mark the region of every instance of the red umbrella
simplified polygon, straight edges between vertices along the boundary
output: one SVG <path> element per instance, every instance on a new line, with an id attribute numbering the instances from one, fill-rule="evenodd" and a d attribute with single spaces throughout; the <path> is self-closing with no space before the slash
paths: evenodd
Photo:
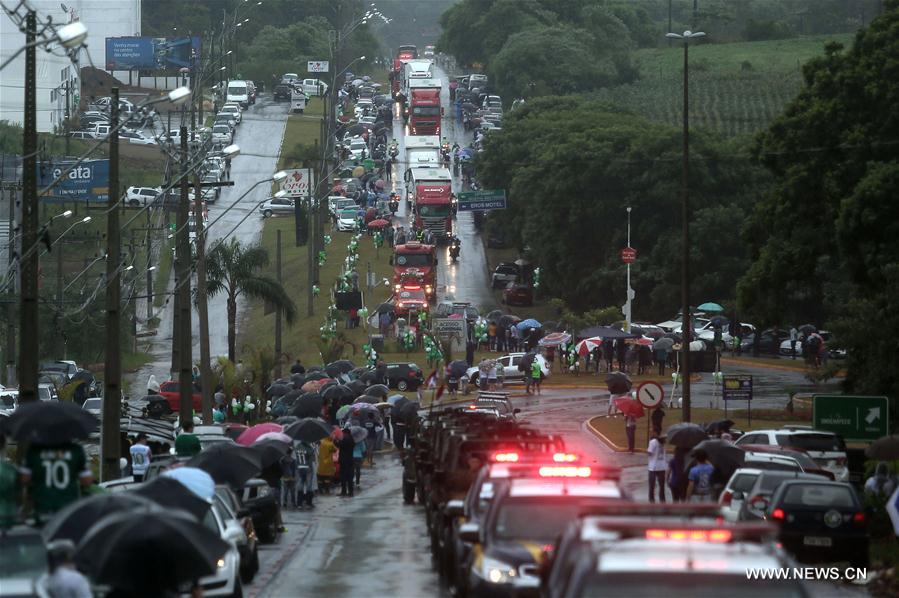
<path id="1" fill-rule="evenodd" d="M 576 345 L 575 349 L 578 355 L 585 356 L 592 352 L 594 348 L 601 346 L 602 342 L 603 342 L 601 338 L 594 338 L 596 337 L 582 340 Z"/>
<path id="2" fill-rule="evenodd" d="M 652 346 L 653 342 L 654 341 L 650 338 L 646 337 L 642 337 L 634 340 L 635 344 L 639 345 L 648 346 Z"/>
<path id="3" fill-rule="evenodd" d="M 381 228 L 389 225 L 390 224 L 387 220 L 378 218 L 368 223 L 368 228 Z"/>
<path id="4" fill-rule="evenodd" d="M 241 433 L 236 442 L 241 445 L 248 446 L 254 443 L 261 435 L 273 432 L 283 432 L 283 426 L 272 422 L 267 422 L 253 426 Z"/>
<path id="5" fill-rule="evenodd" d="M 645 414 L 642 404 L 635 400 L 625 397 L 620 397 L 613 400 L 617 409 L 627 416 L 635 417 L 636 418 L 643 417 Z"/>

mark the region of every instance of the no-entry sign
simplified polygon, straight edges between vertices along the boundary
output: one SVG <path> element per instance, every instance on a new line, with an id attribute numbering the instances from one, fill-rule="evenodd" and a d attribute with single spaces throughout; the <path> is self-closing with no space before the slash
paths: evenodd
<path id="1" fill-rule="evenodd" d="M 630 247 L 626 247 L 620 250 L 620 256 L 623 263 L 628 264 L 635 262 L 637 253 L 635 248 Z"/>
<path id="2" fill-rule="evenodd" d="M 653 408 L 662 403 L 664 396 L 664 391 L 661 385 L 651 380 L 640 385 L 637 389 L 637 399 L 646 408 Z"/>

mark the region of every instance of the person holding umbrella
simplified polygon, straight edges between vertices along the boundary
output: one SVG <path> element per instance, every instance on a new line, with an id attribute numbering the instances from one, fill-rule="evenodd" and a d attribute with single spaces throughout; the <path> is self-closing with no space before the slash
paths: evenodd
<path id="1" fill-rule="evenodd" d="M 688 475 L 688 483 L 686 497 L 689 502 L 707 502 L 711 500 L 711 479 L 715 468 L 708 461 L 708 455 L 704 449 L 695 449 L 693 455 L 697 464 L 690 468 Z"/>
<path id="2" fill-rule="evenodd" d="M 329 436 L 321 440 L 319 447 L 317 470 L 317 478 L 319 485 L 320 491 L 330 494 L 330 488 L 336 474 L 336 462 L 335 455 L 338 449 L 331 437 Z"/>
<path id="3" fill-rule="evenodd" d="M 625 429 L 629 453 L 634 453 L 635 447 L 636 419 L 633 415 L 625 415 Z"/>
<path id="4" fill-rule="evenodd" d="M 348 496 L 352 497 L 354 494 L 353 486 L 354 470 L 354 453 L 355 443 L 350 432 L 350 427 L 347 423 L 342 432 L 342 436 L 338 443 L 338 461 L 341 490 L 340 496 Z"/>

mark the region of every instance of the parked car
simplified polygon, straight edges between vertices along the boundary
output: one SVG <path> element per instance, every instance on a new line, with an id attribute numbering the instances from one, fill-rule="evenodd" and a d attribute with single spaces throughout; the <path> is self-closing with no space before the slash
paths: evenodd
<path id="1" fill-rule="evenodd" d="M 233 118 L 238 125 L 242 122 L 242 115 L 241 110 L 239 105 L 235 104 L 225 104 L 219 111 L 218 116 L 223 115 L 227 115 Z"/>
<path id="2" fill-rule="evenodd" d="M 39 591 L 39 583 L 46 581 L 47 565 L 47 549 L 40 530 L 29 526 L 14 526 L 2 532 L 2 541 L 0 547 L 0 596 L 48 596 L 44 588 Z"/>
<path id="3" fill-rule="evenodd" d="M 125 204 L 132 207 L 138 207 L 145 206 L 154 202 L 163 189 L 156 187 L 142 187 L 130 186 L 126 191 Z"/>
<path id="4" fill-rule="evenodd" d="M 354 209 L 358 207 L 355 200 L 342 196 L 330 196 L 328 199 L 328 208 L 331 215 L 336 217 L 338 211 L 345 209 Z"/>
<path id="5" fill-rule="evenodd" d="M 51 383 L 38 383 L 38 398 L 43 401 L 55 401 L 59 399 L 57 390 L 55 385 Z"/>
<path id="6" fill-rule="evenodd" d="M 119 131 L 119 137 L 122 141 L 137 145 L 157 145 L 157 141 L 155 139 L 147 137 L 138 132 L 132 131 Z"/>
<path id="7" fill-rule="evenodd" d="M 220 502 L 213 501 L 202 522 L 204 526 L 217 534 L 230 545 L 224 556 L 219 560 L 217 569 L 213 574 L 199 579 L 198 584 L 202 590 L 202 596 L 242 596 L 241 561 L 238 545 L 247 540 L 243 529 L 238 521 L 227 517 L 227 512 Z"/>
<path id="8" fill-rule="evenodd" d="M 160 390 L 159 394 L 167 403 L 171 412 L 177 413 L 180 409 L 180 391 L 179 382 L 170 380 L 160 383 Z M 200 411 L 202 407 L 202 395 L 196 391 L 193 387 L 191 387 L 192 395 L 192 406 L 195 411 Z M 148 404 L 148 411 L 152 412 Z"/>
<path id="9" fill-rule="evenodd" d="M 337 229 L 341 232 L 353 232 L 356 228 L 358 210 L 353 209 L 351 210 L 342 210 L 338 212 L 337 219 Z"/>
<path id="10" fill-rule="evenodd" d="M 758 475 L 749 491 L 745 493 L 745 497 L 741 506 L 738 517 L 738 521 L 756 521 L 764 518 L 772 496 L 777 487 L 785 481 L 798 480 L 829 481 L 824 477 L 814 474 L 809 474 L 793 471 L 762 470 Z"/>
<path id="11" fill-rule="evenodd" d="M 722 516 L 727 521 L 734 522 L 738 520 L 741 509 L 748 492 L 751 490 L 762 470 L 755 468 L 743 467 L 736 470 L 728 481 L 720 495 L 718 502 Z"/>
<path id="12" fill-rule="evenodd" d="M 779 352 L 781 344 L 784 339 L 789 339 L 789 332 L 782 329 L 767 329 L 759 333 L 757 332 L 746 336 L 742 339 L 740 349 L 744 353 L 751 353 L 754 349 L 756 334 L 760 334 L 759 339 L 759 353 L 770 354 L 777 355 Z"/>
<path id="13" fill-rule="evenodd" d="M 509 282 L 503 292 L 502 303 L 511 306 L 532 306 L 534 301 L 533 292 L 533 287 L 528 284 Z"/>
<path id="14" fill-rule="evenodd" d="M 102 413 L 102 398 L 97 397 L 93 397 L 85 400 L 86 401 L 82 404 L 82 408 L 92 414 L 99 418 L 101 417 Z"/>
<path id="15" fill-rule="evenodd" d="M 211 138 L 213 143 L 219 145 L 228 145 L 232 143 L 233 135 L 231 128 L 226 125 L 217 124 L 219 125 L 213 125 Z"/>
<path id="16" fill-rule="evenodd" d="M 755 430 L 747 432 L 736 441 L 736 445 L 742 447 L 746 445 L 766 445 L 803 450 L 822 468 L 832 473 L 837 481 L 847 481 L 849 477 L 848 462 L 845 443 L 840 436 L 832 432 L 821 430 L 817 430 L 809 426 L 786 426 L 779 429 Z"/>
<path id="17" fill-rule="evenodd" d="M 260 213 L 266 218 L 276 215 L 293 215 L 295 210 L 295 204 L 293 199 L 282 197 L 271 197 L 262 204 L 259 209 Z"/>
<path id="18" fill-rule="evenodd" d="M 69 136 L 74 139 L 79 139 L 90 140 L 94 139 L 93 134 L 88 131 L 81 130 L 77 131 L 72 131 Z"/>
<path id="19" fill-rule="evenodd" d="M 273 93 L 273 98 L 275 101 L 284 100 L 290 100 L 292 91 L 292 87 L 290 85 L 281 83 L 275 86 Z"/>
<path id="20" fill-rule="evenodd" d="M 220 508 L 226 519 L 236 521 L 244 531 L 244 537 L 237 540 L 237 547 L 240 557 L 240 576 L 243 584 L 251 583 L 259 569 L 258 547 L 259 543 L 251 517 L 241 510 L 239 500 L 231 489 L 225 485 L 216 485 L 214 501 Z"/>
<path id="21" fill-rule="evenodd" d="M 769 453 L 783 457 L 788 457 L 796 461 L 803 472 L 810 473 L 815 473 L 828 478 L 828 479 L 835 480 L 833 472 L 823 469 L 806 451 L 798 449 L 793 449 L 781 446 L 763 445 L 741 444 L 741 448 L 756 455 L 764 453 Z"/>
<path id="22" fill-rule="evenodd" d="M 245 511 L 251 516 L 257 535 L 262 543 L 276 543 L 281 530 L 280 497 L 276 495 L 276 490 L 269 486 L 266 481 L 255 478 L 248 480 L 238 492 L 242 507 L 241 513 Z"/>
<path id="23" fill-rule="evenodd" d="M 423 382 L 423 372 L 415 363 L 387 363 L 387 371 L 388 387 L 395 388 L 401 392 L 410 391 L 415 391 Z"/>
<path id="24" fill-rule="evenodd" d="M 18 390 L 12 389 L 2 389 L 0 392 L 0 415 L 7 416 L 11 415 L 14 412 L 18 405 Z"/>
<path id="25" fill-rule="evenodd" d="M 510 282 L 516 282 L 521 272 L 519 267 L 513 263 L 503 262 L 496 267 L 491 278 L 492 289 L 503 288 Z"/>
<path id="26" fill-rule="evenodd" d="M 325 82 L 318 79 L 303 79 L 302 84 L 303 92 L 308 96 L 323 96 L 327 94 L 328 86 Z"/>
<path id="27" fill-rule="evenodd" d="M 511 353 L 497 359 L 497 371 L 498 377 L 502 379 L 504 384 L 514 381 L 524 380 L 525 372 L 519 371 L 519 364 L 526 353 Z M 548 363 L 543 355 L 537 354 L 536 358 L 540 364 L 541 370 L 545 376 L 549 376 L 550 372 Z M 467 369 L 467 374 L 472 384 L 477 384 L 479 379 L 479 370 L 477 366 Z"/>
<path id="28" fill-rule="evenodd" d="M 869 561 L 869 538 L 866 528 L 866 517 L 860 500 L 851 484 L 830 481 L 798 480 L 784 482 L 774 491 L 765 514 L 766 518 L 780 524 L 779 542 L 801 562 L 829 562 L 848 561 L 852 567 L 867 568 Z"/>

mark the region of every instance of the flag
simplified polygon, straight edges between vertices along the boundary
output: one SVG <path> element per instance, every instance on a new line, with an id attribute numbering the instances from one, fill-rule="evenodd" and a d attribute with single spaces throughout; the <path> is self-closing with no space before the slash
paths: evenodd
<path id="1" fill-rule="evenodd" d="M 443 395 L 445 389 L 445 385 L 441 384 L 437 390 L 436 393 L 435 400 L 440 400 L 442 395 Z"/>
<path id="2" fill-rule="evenodd" d="M 436 367 L 427 377 L 425 383 L 428 388 L 436 388 L 437 372 Z"/>

